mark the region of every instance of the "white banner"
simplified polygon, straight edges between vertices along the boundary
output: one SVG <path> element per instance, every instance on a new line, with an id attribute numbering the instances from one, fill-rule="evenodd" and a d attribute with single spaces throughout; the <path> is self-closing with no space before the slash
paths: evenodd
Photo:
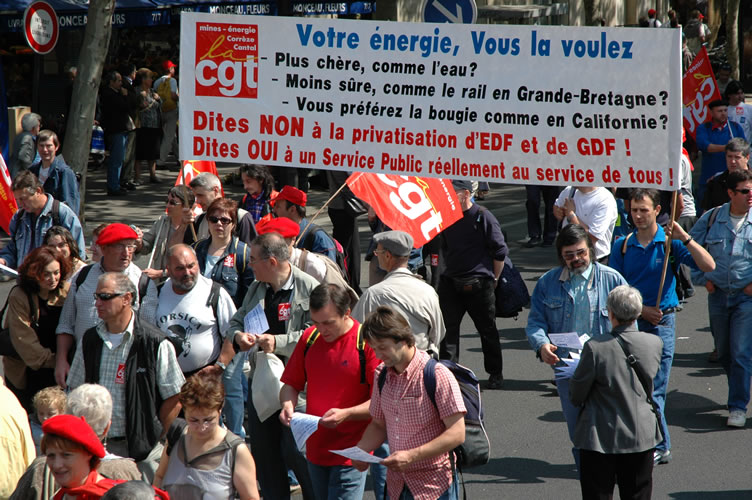
<path id="1" fill-rule="evenodd" d="M 426 24 L 183 13 L 181 17 L 180 114 L 180 158 L 480 180 L 521 184 L 639 186 L 677 190 L 681 151 L 681 100 L 680 31 L 627 28 Z"/>

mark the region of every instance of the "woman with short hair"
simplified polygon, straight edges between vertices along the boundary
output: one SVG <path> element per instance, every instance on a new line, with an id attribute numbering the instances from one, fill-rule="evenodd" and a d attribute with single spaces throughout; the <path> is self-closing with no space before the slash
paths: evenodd
<path id="1" fill-rule="evenodd" d="M 69 230 L 62 226 L 52 226 L 44 235 L 43 243 L 48 246 L 56 249 L 61 252 L 64 257 L 68 260 L 71 268 L 69 274 L 64 278 L 70 280 L 74 274 L 87 264 L 79 258 L 80 252 L 78 245 Z"/>

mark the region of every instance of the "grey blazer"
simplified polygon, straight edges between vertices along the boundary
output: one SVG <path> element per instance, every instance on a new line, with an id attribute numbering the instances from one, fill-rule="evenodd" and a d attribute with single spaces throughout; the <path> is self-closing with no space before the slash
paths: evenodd
<path id="1" fill-rule="evenodd" d="M 660 430 L 644 389 L 616 339 L 611 334 L 591 339 L 585 344 L 578 367 L 570 381 L 570 399 L 575 406 L 582 406 L 575 429 L 574 444 L 578 448 L 606 454 L 617 454 L 643 452 L 652 448 L 661 440 Z M 652 381 L 658 371 L 662 352 L 662 342 L 658 336 L 638 331 L 634 323 L 630 325 L 621 325 L 613 329 L 613 333 L 619 333 L 627 346 Z"/>

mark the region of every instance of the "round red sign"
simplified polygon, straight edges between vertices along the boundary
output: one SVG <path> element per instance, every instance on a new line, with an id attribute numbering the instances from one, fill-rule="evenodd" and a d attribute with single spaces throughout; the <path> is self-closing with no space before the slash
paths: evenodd
<path id="1" fill-rule="evenodd" d="M 46 1 L 35 1 L 28 6 L 24 14 L 24 31 L 27 42 L 34 51 L 39 54 L 47 54 L 53 50 L 58 40 L 59 31 L 58 18 L 53 8 Z"/>

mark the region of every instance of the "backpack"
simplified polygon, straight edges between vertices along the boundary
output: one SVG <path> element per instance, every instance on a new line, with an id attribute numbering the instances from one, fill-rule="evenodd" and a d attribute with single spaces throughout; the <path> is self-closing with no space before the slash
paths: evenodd
<path id="1" fill-rule="evenodd" d="M 141 305 L 146 294 L 148 290 L 148 286 L 150 278 L 142 270 L 138 283 L 137 288 L 139 296 L 139 306 Z M 77 289 L 83 284 L 92 268 L 96 264 L 89 264 L 81 269 L 78 274 L 76 278 L 75 282 Z"/>
<path id="2" fill-rule="evenodd" d="M 449 457 L 461 471 L 463 467 L 472 467 L 487 464 L 490 458 L 490 442 L 484 426 L 484 413 L 482 405 L 479 381 L 472 370 L 449 360 L 443 360 L 437 361 L 431 357 L 426 363 L 423 370 L 423 379 L 426 392 L 436 408 L 436 379 L 435 372 L 437 363 L 440 363 L 448 369 L 455 378 L 459 386 L 466 409 L 464 417 L 465 425 L 465 441 L 453 450 Z M 378 379 L 378 388 L 380 394 L 386 381 L 387 367 L 381 370 Z"/>
<path id="3" fill-rule="evenodd" d="M 54 198 L 50 212 L 51 217 L 53 222 L 53 226 L 62 226 L 60 216 L 60 201 Z M 25 209 L 18 209 L 15 215 L 17 216 L 16 220 L 18 221 L 22 220 L 25 215 Z M 14 237 L 19 234 L 17 230 Z"/>
<path id="4" fill-rule="evenodd" d="M 357 339 L 356 341 L 360 366 L 360 384 L 367 384 L 366 375 L 365 343 L 365 341 L 361 333 L 361 326 L 359 323 L 357 333 Z M 314 328 L 314 329 L 306 342 L 303 355 L 304 359 L 309 349 L 320 335 L 318 329 Z"/>
<path id="5" fill-rule="evenodd" d="M 176 109 L 177 105 L 175 101 L 172 96 L 172 91 L 170 83 L 171 77 L 165 76 L 157 88 L 157 92 L 160 97 L 161 103 L 161 111 L 166 112 L 171 111 Z"/>
<path id="6" fill-rule="evenodd" d="M 349 264 L 346 257 L 343 246 L 323 229 L 314 223 L 310 223 L 305 230 L 306 232 L 302 242 L 302 248 L 311 251 L 313 246 L 315 234 L 320 231 L 330 238 L 334 242 L 336 254 L 335 262 L 341 273 L 349 283 Z"/>
<path id="7" fill-rule="evenodd" d="M 307 258 L 309 254 L 325 263 L 326 267 L 326 273 L 322 282 L 328 284 L 333 284 L 338 286 L 346 291 L 350 299 L 350 307 L 354 307 L 355 303 L 360 299 L 356 291 L 350 286 L 343 275 L 339 266 L 326 256 L 312 252 L 306 249 L 302 250 L 299 264 L 304 267 L 300 267 L 301 270 L 309 274 L 305 266 Z"/>

